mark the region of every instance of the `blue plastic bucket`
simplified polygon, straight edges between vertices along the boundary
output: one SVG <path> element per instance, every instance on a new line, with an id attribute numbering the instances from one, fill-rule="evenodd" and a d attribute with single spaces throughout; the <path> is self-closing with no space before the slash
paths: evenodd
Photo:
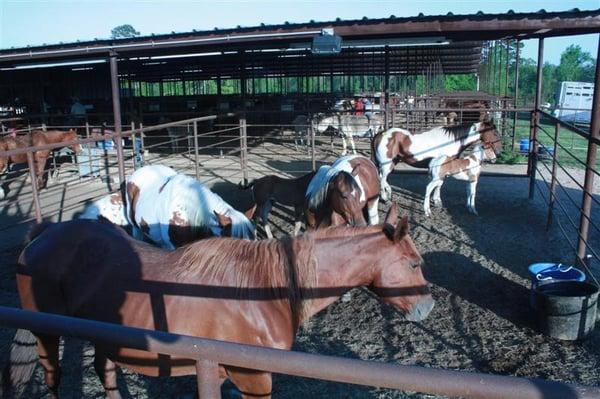
<path id="1" fill-rule="evenodd" d="M 531 280 L 531 295 L 530 302 L 531 306 L 535 308 L 535 290 L 538 286 L 546 284 L 567 281 L 576 281 L 583 282 L 586 278 L 585 274 L 580 270 L 572 266 L 559 263 L 536 263 L 529 266 L 529 272 Z"/>
<path id="2" fill-rule="evenodd" d="M 522 153 L 528 153 L 529 151 L 529 139 L 525 138 L 524 139 L 520 139 L 519 144 L 519 151 Z"/>

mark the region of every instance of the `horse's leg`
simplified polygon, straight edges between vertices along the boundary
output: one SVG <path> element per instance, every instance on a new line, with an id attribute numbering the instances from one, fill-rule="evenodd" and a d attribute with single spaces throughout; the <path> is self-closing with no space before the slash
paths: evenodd
<path id="1" fill-rule="evenodd" d="M 345 136 L 342 133 L 341 139 L 342 137 L 342 151 L 341 155 L 344 156 L 347 154 L 347 144 Z"/>
<path id="2" fill-rule="evenodd" d="M 435 189 L 437 185 L 439 180 L 435 177 L 432 177 L 432 179 L 428 185 L 427 184 L 426 191 L 423 206 L 425 215 L 428 216 L 432 215 L 431 214 L 430 209 L 430 200 L 431 194 Z"/>
<path id="3" fill-rule="evenodd" d="M 267 200 L 261 207 L 259 217 L 265 231 L 265 233 L 269 239 L 273 238 L 273 237 L 268 220 L 268 216 L 272 208 L 273 204 L 271 200 Z"/>
<path id="4" fill-rule="evenodd" d="M 301 229 L 302 225 L 302 217 L 303 209 L 302 205 L 295 207 L 295 222 L 293 236 L 297 236 L 299 233 Z"/>
<path id="5" fill-rule="evenodd" d="M 235 385 L 242 395 L 242 398 L 247 399 L 254 399 L 258 398 L 263 399 L 271 399 L 272 383 L 272 378 L 271 373 L 262 372 L 233 368 L 231 368 L 226 370 L 230 379 Z"/>
<path id="6" fill-rule="evenodd" d="M 475 215 L 479 215 L 475 207 L 476 190 L 477 184 L 477 180 L 474 181 L 470 181 L 467 186 L 467 207 L 469 211 L 470 212 Z"/>
<path id="7" fill-rule="evenodd" d="M 354 141 L 352 133 L 349 137 L 349 139 L 351 146 L 353 154 L 357 154 Z"/>
<path id="8" fill-rule="evenodd" d="M 393 165 L 391 168 L 387 165 L 381 165 L 379 169 L 380 169 L 380 181 L 381 183 L 380 196 L 383 201 L 386 202 L 392 199 L 392 192 L 391 187 L 387 180 L 388 176 L 393 169 Z"/>
<path id="9" fill-rule="evenodd" d="M 117 382 L 117 367 L 114 362 L 107 358 L 103 351 L 96 346 L 96 349 L 94 363 L 94 368 L 105 390 L 106 396 L 109 399 L 121 399 L 121 395 L 118 389 Z"/>
<path id="10" fill-rule="evenodd" d="M 37 345 L 40 362 L 44 370 L 45 380 L 52 398 L 58 398 L 58 392 L 61 374 L 59 362 L 59 336 L 52 335 L 36 334 L 38 343 Z"/>
<path id="11" fill-rule="evenodd" d="M 369 224 L 372 225 L 377 225 L 379 222 L 379 215 L 378 210 L 379 198 L 377 197 L 367 202 L 368 215 L 369 219 Z"/>
<path id="12" fill-rule="evenodd" d="M 440 207 L 442 206 L 441 195 L 441 188 L 445 180 L 441 179 L 438 184 L 434 187 L 432 195 L 433 199 L 433 202 L 436 207 Z"/>
<path id="13" fill-rule="evenodd" d="M 38 189 L 46 188 L 47 183 L 47 177 L 45 174 L 45 169 L 47 160 L 49 156 L 49 151 L 39 151 L 35 153 L 34 160 L 35 158 L 34 166 L 35 170 L 35 174 L 37 178 Z"/>

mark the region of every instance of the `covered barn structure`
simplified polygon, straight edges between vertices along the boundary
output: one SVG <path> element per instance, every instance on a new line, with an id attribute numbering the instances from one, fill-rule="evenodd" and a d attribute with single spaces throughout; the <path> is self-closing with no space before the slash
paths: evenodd
<path id="1" fill-rule="evenodd" d="M 451 261 L 460 266 L 448 273 L 440 268 L 430 277 L 440 298 L 438 320 L 425 327 L 401 324 L 395 317 L 375 308 L 363 291 L 356 293 L 360 304 L 348 312 L 337 308 L 307 327 L 299 341 L 310 347 L 311 328 L 331 333 L 340 342 L 322 344 L 336 354 L 352 350 L 361 356 L 485 372 L 552 379 L 576 384 L 597 385 L 598 333 L 590 346 L 562 347 L 532 332 L 528 313 L 521 306 L 527 298 L 525 267 L 513 264 L 551 253 L 574 260 L 597 285 L 600 274 L 600 192 L 597 187 L 597 147 L 600 142 L 600 65 L 597 69 L 591 122 L 590 126 L 568 125 L 541 108 L 545 38 L 600 33 L 600 10 L 522 13 L 423 16 L 296 23 L 165 34 L 115 40 L 105 39 L 0 50 L 0 119 L 2 134 L 76 127 L 86 147 L 75 159 L 61 151 L 50 168 L 55 180 L 45 190 L 37 185 L 32 161 L 36 147 L 0 152 L 0 157 L 28 153 L 28 170 L 12 171 L 2 182 L 0 224 L 4 247 L 19 245 L 30 222 L 46 218 L 67 219 L 89 201 L 118 190 L 126 175 L 143 164 L 165 163 L 228 193 L 239 208 L 247 205 L 236 183 L 271 173 L 293 176 L 310 171 L 338 157 L 332 142 L 317 133 L 310 119 L 317 114 L 346 111 L 336 108 L 341 100 L 369 97 L 385 128 L 400 127 L 416 133 L 436 125 L 492 119 L 502 136 L 505 164 L 489 168 L 482 185 L 490 191 L 486 223 L 449 211 L 436 219 L 421 217 L 421 186 L 405 167 L 391 177 L 395 197 L 404 200 L 404 209 L 417 215 L 417 237 L 436 250 L 424 256 L 429 263 L 445 266 Z M 489 376 L 452 374 L 430 368 L 427 379 L 399 378 L 402 370 L 368 365 L 361 371 L 348 363 L 331 363 L 329 380 L 362 383 L 373 377 L 383 387 L 464 397 L 558 397 L 565 393 L 586 398 L 586 388 L 560 383 Z M 536 93 L 531 103 L 519 95 L 519 43 L 530 38 L 538 41 Z M 198 362 L 200 397 L 216 397 L 214 371 L 226 352 L 228 364 L 244 365 L 232 348 L 215 351 L 209 362 Z M 332 330 L 328 321 L 349 316 L 377 318 L 385 328 L 361 336 L 362 323 L 351 324 L 344 334 Z M 315 377 L 305 358 L 289 369 L 284 355 L 274 355 L 260 364 L 272 371 Z M 470 75 L 475 83 L 475 91 L 445 92 L 444 77 L 449 75 Z M 151 339 L 148 349 L 181 356 L 182 344 Z M 0 308 L 0 325 L 29 326 L 32 321 Z M 339 344 L 352 335 L 378 342 L 358 348 Z M 84 324 L 78 325 L 86 338 L 94 338 L 94 327 L 116 337 L 120 333 Z M 60 170 L 61 156 L 76 166 L 68 178 Z M 273 212 L 282 226 L 291 218 L 283 206 Z M 532 201 L 513 202 L 520 187 Z M 540 213 L 552 236 L 538 232 Z M 566 367 L 555 367 L 554 356 L 560 349 Z M 359 142 L 359 152 L 369 156 L 369 139 Z M 342 390 L 331 395 L 340 397 L 365 396 Z M 310 384 L 299 388 L 308 395 L 319 395 Z M 172 396 L 179 388 L 167 388 L 156 395 Z M 544 247 L 558 235 L 560 242 L 549 249 Z M 42 148 L 59 150 L 59 144 L 47 144 Z M 280 397 L 298 397 L 295 390 Z M 420 375 L 421 369 L 402 369 Z M 281 227 L 275 236 L 290 232 Z"/>

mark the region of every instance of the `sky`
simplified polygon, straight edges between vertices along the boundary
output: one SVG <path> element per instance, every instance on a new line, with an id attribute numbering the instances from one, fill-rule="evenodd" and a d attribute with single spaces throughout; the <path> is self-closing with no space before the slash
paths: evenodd
<path id="1" fill-rule="evenodd" d="M 516 12 L 547 11 L 565 11 L 570 9 L 591 10 L 600 8 L 600 0 L 410 0 L 306 0 L 302 1 L 276 0 L 233 1 L 229 0 L 164 0 L 160 1 L 140 0 L 0 0 L 0 48 L 21 47 L 32 45 L 48 44 L 109 37 L 112 27 L 124 24 L 130 24 L 143 35 L 219 28 L 233 28 L 237 26 L 250 26 L 288 22 L 327 21 L 336 19 L 383 18 L 392 15 L 399 17 L 417 16 L 420 12 L 426 15 L 441 15 L 451 12 L 455 14 L 470 14 L 480 10 L 486 13 L 503 13 L 511 9 Z M 545 60 L 555 64 L 559 64 L 561 52 L 570 44 L 577 44 L 596 57 L 598 45 L 598 34 L 546 39 L 545 46 Z M 537 55 L 537 40 L 525 41 L 523 56 L 535 59 Z"/>

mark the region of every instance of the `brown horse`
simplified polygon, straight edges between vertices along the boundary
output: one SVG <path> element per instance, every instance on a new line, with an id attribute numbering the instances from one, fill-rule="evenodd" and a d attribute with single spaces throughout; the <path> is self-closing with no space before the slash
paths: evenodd
<path id="1" fill-rule="evenodd" d="M 314 228 L 346 224 L 360 226 L 366 225 L 365 212 L 369 219 L 369 224 L 373 225 L 379 223 L 378 210 L 380 184 L 376 166 L 369 159 L 358 155 L 350 155 L 338 159 L 330 166 L 321 167 L 309 185 L 306 193 L 305 212 L 307 227 Z"/>
<path id="2" fill-rule="evenodd" d="M 274 175 L 268 175 L 252 181 L 246 186 L 239 186 L 245 189 L 253 188 L 253 199 L 258 207 L 257 215 L 263 227 L 268 238 L 273 238 L 272 232 L 268 223 L 268 216 L 274 203 L 279 203 L 289 206 L 294 206 L 295 225 L 293 235 L 296 236 L 299 232 L 301 227 L 303 214 L 304 197 L 308 186 L 316 172 L 311 172 L 295 179 L 284 178 Z"/>
<path id="3" fill-rule="evenodd" d="M 355 228 L 342 227 L 318 230 L 298 237 L 287 237 L 281 240 L 250 241 L 221 238 L 202 240 L 171 252 L 134 240 L 118 227 L 106 222 L 83 220 L 41 225 L 30 234 L 31 241 L 21 254 L 18 262 L 17 283 L 23 309 L 61 314 L 168 332 L 281 349 L 291 349 L 298 326 L 333 302 L 352 287 L 365 286 L 411 321 L 421 321 L 435 305 L 421 270 L 422 259 L 408 233 L 407 216 L 396 226 L 397 210 L 392 206 L 383 225 Z M 194 361 L 103 344 L 96 345 L 95 367 L 109 398 L 120 398 L 117 384 L 115 363 L 146 375 L 176 376 L 196 373 Z M 221 379 L 230 378 L 245 397 L 271 398 L 271 373 L 224 366 L 220 368 Z M 60 377 L 58 336 L 37 334 L 38 351 L 45 373 L 45 380 L 51 392 L 57 394 Z M 30 355 L 35 346 L 20 348 L 20 356 Z M 29 378 L 30 373 L 24 372 L 23 378 Z"/>
<path id="4" fill-rule="evenodd" d="M 490 122 L 486 121 L 456 126 L 440 126 L 418 134 L 413 134 L 406 129 L 392 128 L 378 134 L 372 139 L 372 159 L 378 168 L 381 182 L 381 197 L 384 201 L 391 199 L 391 188 L 386 179 L 398 162 L 402 161 L 414 167 L 423 168 L 428 168 L 431 160 L 443 156 L 454 158 L 460 155 L 467 147 L 480 140 L 485 148 L 492 148 L 497 155 L 502 151 L 502 144 L 495 126 Z"/>
<path id="5" fill-rule="evenodd" d="M 0 137 L 0 151 L 6 151 L 33 146 L 38 146 L 48 144 L 54 144 L 64 142 L 73 141 L 78 139 L 77 133 L 75 129 L 71 129 L 67 131 L 53 130 L 46 131 L 36 130 L 27 135 L 9 136 Z M 52 150 L 38 150 L 33 153 L 35 174 L 37 178 L 38 188 L 45 188 L 47 184 L 47 178 L 44 173 L 47 160 L 52 152 Z M 27 156 L 25 153 L 8 156 L 3 156 L 0 152 L 0 173 L 4 173 L 10 164 L 20 164 L 27 163 Z M 80 152 L 81 147 L 78 143 L 69 147 L 76 153 Z"/>

